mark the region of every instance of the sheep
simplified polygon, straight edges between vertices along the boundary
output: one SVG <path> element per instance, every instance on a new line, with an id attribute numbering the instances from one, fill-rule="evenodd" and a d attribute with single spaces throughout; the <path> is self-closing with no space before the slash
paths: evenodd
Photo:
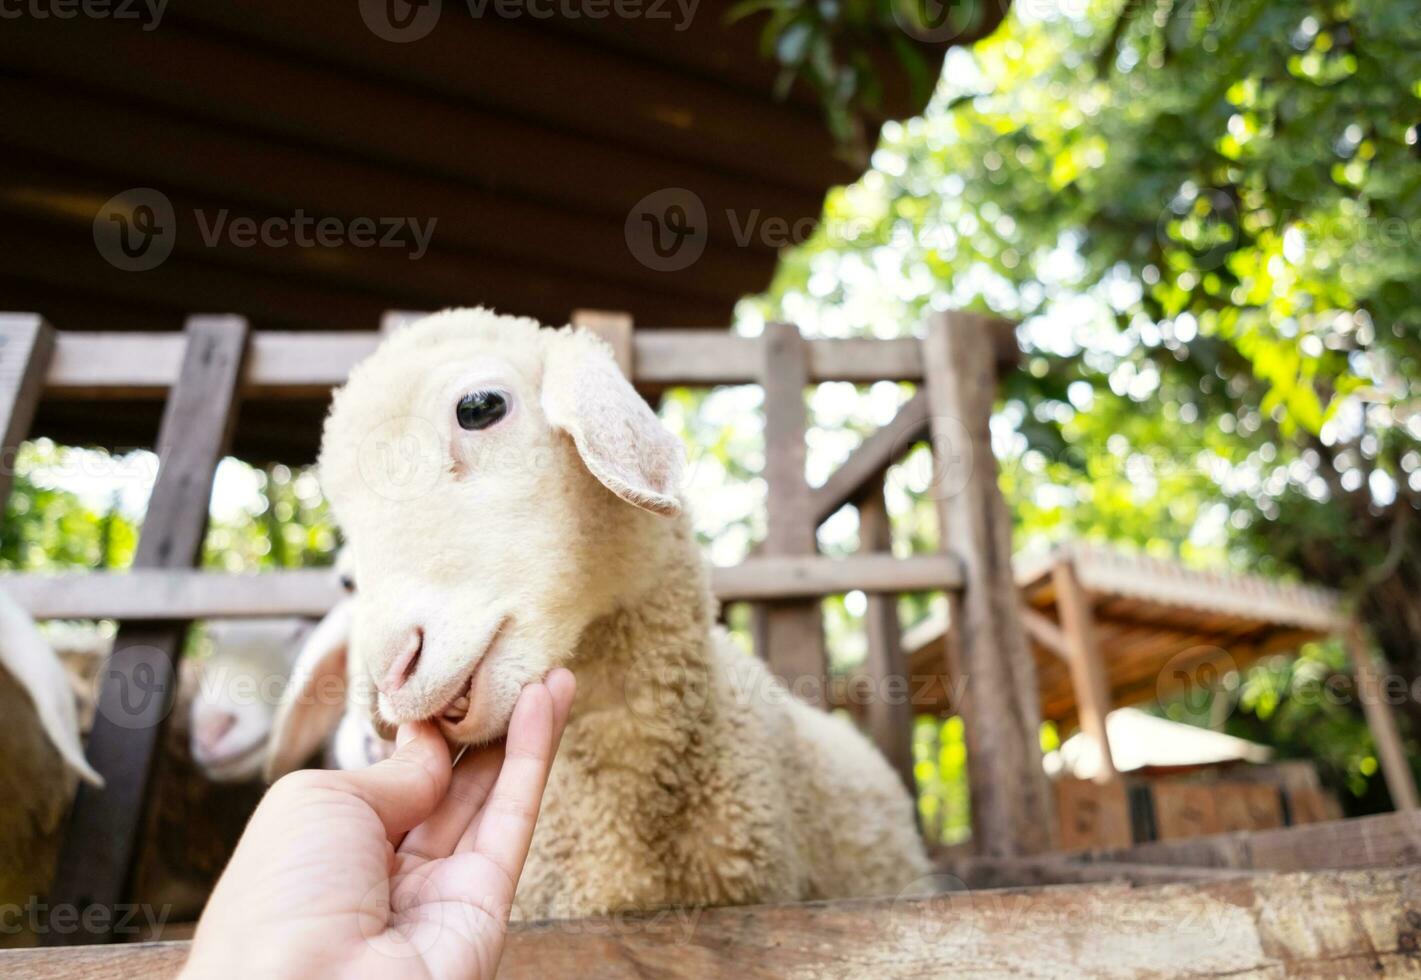
<path id="1" fill-rule="evenodd" d="M 279 697 L 291 673 L 294 658 L 310 629 L 306 621 L 293 619 L 254 619 L 211 622 L 206 631 L 211 647 L 209 655 L 193 664 L 194 670 L 183 670 L 178 700 L 188 711 L 179 711 L 177 721 L 186 715 L 186 724 L 172 727 L 186 729 L 191 757 L 206 778 L 218 783 L 245 782 L 259 779 Z"/>
<path id="2" fill-rule="evenodd" d="M 68 808 L 79 778 L 100 786 L 103 781 L 84 758 L 75 690 L 59 657 L 40 634 L 29 616 L 9 595 L 0 590 L 0 719 L 0 827 L 0 948 L 29 942 L 34 938 L 25 928 L 25 905 L 46 892 L 56 862 Z"/>
<path id="3" fill-rule="evenodd" d="M 452 744 L 483 744 L 503 736 L 519 689 L 559 664 L 573 669 L 579 683 L 574 708 L 550 778 L 514 912 L 520 918 L 567 917 L 666 907 L 761 903 L 896 894 L 929 870 L 908 794 L 886 761 L 851 723 L 796 701 L 759 660 L 738 650 L 718 627 L 706 569 L 677 490 L 683 449 L 621 374 L 605 344 L 589 333 L 469 308 L 436 314 L 389 336 L 336 393 L 324 429 L 319 471 L 331 509 L 353 550 L 359 592 L 353 603 L 350 684 L 353 700 L 371 705 L 378 729 L 431 718 Z"/>
<path id="4" fill-rule="evenodd" d="M 339 680 L 344 668 L 349 629 L 349 601 L 339 603 L 312 629 L 302 620 L 248 620 L 208 625 L 213 652 L 203 663 L 191 704 L 191 754 L 204 774 L 213 781 L 248 781 L 265 773 L 268 782 L 298 767 L 321 747 L 326 768 L 361 769 L 391 755 L 394 744 L 376 734 L 367 711 L 352 709 L 338 716 L 333 714 L 300 731 L 288 724 L 292 702 L 317 696 L 313 686 Z M 349 549 L 339 550 L 333 569 L 344 591 L 352 594 L 355 587 Z M 344 704 L 344 688 L 339 688 L 328 698 L 330 704 Z M 304 725 L 314 719 L 297 717 Z"/>

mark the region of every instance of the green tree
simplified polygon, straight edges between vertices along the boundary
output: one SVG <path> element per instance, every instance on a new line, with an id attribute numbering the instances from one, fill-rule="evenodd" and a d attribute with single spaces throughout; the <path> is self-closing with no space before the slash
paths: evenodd
<path id="1" fill-rule="evenodd" d="M 1395 0 L 1131 0 L 1052 9 L 1018 3 L 1000 31 L 971 48 L 951 51 L 938 93 L 923 118 L 886 126 L 871 173 L 830 195 L 816 236 L 785 258 L 771 292 L 749 304 L 754 318 L 789 317 L 825 334 L 910 332 L 929 309 L 989 309 L 1021 320 L 1027 363 L 1008 383 L 1002 421 L 1003 479 L 1023 543 L 1075 534 L 1100 537 L 1191 560 L 1223 558 L 1269 574 L 1295 575 L 1342 590 L 1356 601 L 1391 663 L 1411 682 L 1421 675 L 1421 444 L 1417 394 L 1421 343 L 1421 176 L 1417 124 L 1421 119 L 1421 29 L 1412 6 Z M 1265 698 L 1238 698 L 1239 717 L 1284 743 L 1283 718 Z M 1344 738 L 1347 754 L 1336 770 L 1365 777 L 1367 747 Z M 1408 702 L 1413 731 L 1421 731 L 1421 706 Z M 1344 722 L 1357 731 L 1361 717 L 1353 705 Z"/>

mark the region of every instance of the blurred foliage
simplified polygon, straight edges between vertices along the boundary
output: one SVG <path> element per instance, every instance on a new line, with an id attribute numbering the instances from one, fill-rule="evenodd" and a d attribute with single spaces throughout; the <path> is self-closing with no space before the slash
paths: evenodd
<path id="1" fill-rule="evenodd" d="M 1265 574 L 1302 577 L 1339 589 L 1355 600 L 1392 664 L 1410 683 L 1421 673 L 1421 544 L 1421 415 L 1416 394 L 1421 375 L 1421 164 L 1421 28 L 1412 5 L 1394 0 L 1088 0 L 1077 7 L 1016 4 L 1002 29 L 970 49 L 949 52 L 940 89 L 923 118 L 887 125 L 872 170 L 857 184 L 831 192 L 815 237 L 785 256 L 771 291 L 746 305 L 751 320 L 790 319 L 822 335 L 906 334 L 933 309 L 976 308 L 1017 318 L 1027 358 L 1010 380 L 993 433 L 1022 547 L 1078 535 L 1197 563 L 1226 561 Z M 1291 696 L 1300 673 L 1321 669 L 1316 652 L 1255 667 L 1217 718 L 1288 755 L 1322 755 L 1325 775 L 1354 811 L 1384 803 L 1359 705 L 1323 706 Z M 1414 759 L 1421 711 L 1413 701 L 1403 709 Z M 931 512 L 919 497 L 908 513 Z"/>
<path id="2" fill-rule="evenodd" d="M 1000 8 L 988 0 L 795 0 L 740 0 L 727 16 L 730 23 L 748 18 L 761 24 L 761 55 L 781 66 L 776 93 L 783 98 L 798 80 L 804 80 L 817 92 L 830 130 L 851 152 L 862 153 L 866 118 L 881 115 L 884 72 L 907 77 L 911 96 L 920 103 L 933 85 L 926 48 L 943 43 L 968 43 L 983 33 L 1000 15 Z"/>
<path id="3" fill-rule="evenodd" d="M 0 568 L 53 572 L 64 568 L 124 569 L 131 565 L 140 527 L 137 516 L 142 510 L 156 472 L 156 461 L 149 452 L 116 457 L 100 451 L 57 446 L 46 439 L 23 444 L 17 456 L 14 486 L 0 533 Z M 223 472 L 234 472 L 253 492 L 212 520 L 203 547 L 203 567 L 238 572 L 329 564 L 334 559 L 335 531 L 313 473 L 276 466 L 263 472 L 229 459 L 223 463 Z M 83 498 L 98 495 L 105 501 L 101 507 Z"/>

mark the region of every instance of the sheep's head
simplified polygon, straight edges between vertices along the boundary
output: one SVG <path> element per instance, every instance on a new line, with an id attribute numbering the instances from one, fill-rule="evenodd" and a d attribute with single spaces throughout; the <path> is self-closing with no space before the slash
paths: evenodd
<path id="1" fill-rule="evenodd" d="M 570 659 L 582 630 L 633 589 L 648 588 L 654 573 L 644 560 L 645 545 L 662 518 L 677 514 L 681 448 L 618 370 L 605 344 L 582 331 L 541 329 L 531 320 L 500 317 L 481 309 L 434 315 L 393 336 L 351 374 L 327 419 L 320 466 L 324 488 L 353 551 L 358 588 L 352 637 L 353 683 L 375 688 L 375 717 L 384 726 L 432 717 L 455 742 L 479 743 L 502 735 L 521 687 Z"/>
<path id="2" fill-rule="evenodd" d="M 208 623 L 207 633 L 212 647 L 209 656 L 201 662 L 190 706 L 189 730 L 190 754 L 208 779 L 219 782 L 240 782 L 258 778 L 276 710 L 276 700 L 287 683 L 294 657 L 308 629 L 300 620 L 273 619 Z"/>

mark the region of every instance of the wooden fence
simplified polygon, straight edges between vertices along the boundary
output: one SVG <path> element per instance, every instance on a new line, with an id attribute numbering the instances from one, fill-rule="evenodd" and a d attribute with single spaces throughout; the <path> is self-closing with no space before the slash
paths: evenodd
<path id="1" fill-rule="evenodd" d="M 819 599 L 856 589 L 868 593 L 868 671 L 884 693 L 905 670 L 894 601 L 899 592 L 942 590 L 949 595 L 955 629 L 942 674 L 965 679 L 960 705 L 968 751 L 975 848 L 983 856 L 1005 859 L 1045 852 L 1051 845 L 1052 803 L 1040 760 L 1036 682 L 1012 579 L 1009 516 L 1000 494 L 988 430 L 999 364 L 1012 362 L 1016 346 L 1009 324 L 960 312 L 934 316 L 922 340 L 808 340 L 791 325 L 770 325 L 759 339 L 708 331 L 634 330 L 626 316 L 585 313 L 574 318 L 609 340 L 625 373 L 648 395 L 672 386 L 759 384 L 765 389 L 768 532 L 755 557 L 715 573 L 714 588 L 723 601 L 754 601 L 756 643 L 774 671 L 799 690 L 824 693 L 827 670 Z M 0 427 L 9 453 L 26 437 L 39 399 L 166 399 L 157 441 L 159 468 L 131 572 L 53 576 L 7 575 L 0 583 L 38 618 L 115 618 L 121 625 L 105 672 L 87 754 L 107 786 L 79 788 L 50 901 L 84 907 L 119 903 L 128 888 L 154 757 L 173 692 L 177 659 L 188 623 L 197 618 L 321 614 L 339 597 L 324 572 L 288 572 L 243 576 L 197 571 L 214 477 L 242 400 L 319 397 L 340 383 L 381 338 L 375 333 L 257 333 L 239 316 L 195 316 L 182 334 L 57 332 L 35 314 L 0 315 Z M 866 440 L 822 487 L 809 487 L 804 474 L 806 385 L 827 381 L 869 382 L 914 381 L 921 389 L 889 424 Z M 883 474 L 896 459 L 924 437 L 934 447 L 942 553 L 893 559 L 883 496 Z M 911 786 L 911 700 L 879 694 L 866 709 L 870 731 Z M 861 553 L 839 560 L 816 554 L 815 528 L 847 503 L 859 506 Z M 160 692 L 134 710 L 132 690 Z M 12 471 L 0 472 L 0 495 L 8 494 Z"/>

